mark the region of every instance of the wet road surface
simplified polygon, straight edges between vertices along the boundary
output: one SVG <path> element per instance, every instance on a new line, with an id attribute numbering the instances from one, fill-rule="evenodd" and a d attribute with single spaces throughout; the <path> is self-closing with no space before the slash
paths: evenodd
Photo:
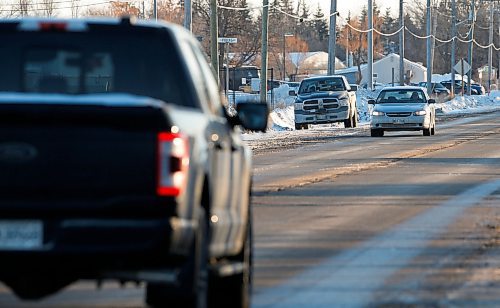
<path id="1" fill-rule="evenodd" d="M 424 137 L 419 133 L 389 133 L 383 138 L 371 138 L 366 127 L 353 130 L 350 135 L 338 137 L 334 130 L 320 129 L 319 138 L 313 131 L 297 133 L 295 137 L 250 141 L 251 146 L 257 149 L 269 148 L 269 152 L 258 150 L 254 162 L 255 281 L 253 307 L 316 307 L 357 306 L 389 307 L 394 306 L 500 306 L 500 266 L 499 250 L 500 228 L 500 113 L 494 113 L 441 123 L 436 136 Z M 5 288 L 0 288 L 0 307 L 143 307 L 143 286 L 127 285 L 123 290 L 116 283 L 106 284 L 102 290 L 96 292 L 94 283 L 81 282 L 44 301 L 33 303 L 20 302 Z M 305 141 L 297 145 L 293 138 Z"/>

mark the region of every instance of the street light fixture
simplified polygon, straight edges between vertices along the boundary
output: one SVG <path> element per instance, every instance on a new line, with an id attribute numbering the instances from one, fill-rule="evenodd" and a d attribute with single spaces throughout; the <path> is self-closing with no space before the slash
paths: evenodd
<path id="1" fill-rule="evenodd" d="M 286 37 L 291 37 L 295 35 L 291 34 L 285 33 L 283 36 L 283 67 L 282 76 L 282 80 L 285 80 L 286 76 Z"/>

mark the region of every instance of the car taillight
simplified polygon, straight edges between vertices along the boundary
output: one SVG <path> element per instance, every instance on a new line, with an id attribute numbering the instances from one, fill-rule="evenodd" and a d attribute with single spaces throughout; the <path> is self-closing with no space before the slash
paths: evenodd
<path id="1" fill-rule="evenodd" d="M 40 22 L 39 25 L 41 31 L 66 31 L 68 25 L 64 22 Z"/>
<path id="2" fill-rule="evenodd" d="M 158 145 L 158 175 L 157 194 L 160 196 L 172 196 L 176 197 L 182 194 L 186 187 L 189 165 L 189 143 L 187 137 L 179 133 L 160 132 L 157 139 Z"/>
<path id="3" fill-rule="evenodd" d="M 87 31 L 88 27 L 87 23 L 83 19 L 65 20 L 48 20 L 28 19 L 24 19 L 19 22 L 18 29 L 22 31 L 72 31 L 76 32 L 83 31 Z"/>

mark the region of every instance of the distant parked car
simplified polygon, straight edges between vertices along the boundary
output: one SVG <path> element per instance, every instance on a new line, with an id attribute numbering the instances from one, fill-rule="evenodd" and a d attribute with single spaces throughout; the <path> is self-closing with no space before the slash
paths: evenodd
<path id="1" fill-rule="evenodd" d="M 448 97 L 449 99 L 450 91 L 444 85 L 439 82 L 432 82 L 431 85 L 431 98 L 433 98 L 438 101 L 445 101 Z M 424 88 L 427 88 L 427 82 L 421 82 L 417 85 Z"/>
<path id="2" fill-rule="evenodd" d="M 429 97 L 422 87 L 408 86 L 400 86 L 398 87 L 388 87 L 383 89 L 379 94 L 376 100 L 370 99 L 368 103 L 374 105 L 372 113 L 371 128 L 371 137 L 382 137 L 385 131 L 423 131 L 424 136 L 435 135 L 435 110 L 434 106 L 435 100 Z"/>
<path id="3" fill-rule="evenodd" d="M 474 88 L 478 93 L 476 94 L 480 95 L 484 95 L 486 94 L 486 90 L 485 90 L 484 86 L 480 85 L 482 84 L 473 83 L 471 86 L 473 90 Z"/>
<path id="4" fill-rule="evenodd" d="M 462 94 L 462 90 L 463 88 L 464 94 L 467 93 L 467 83 L 462 83 L 462 81 L 460 80 L 455 80 L 455 94 Z M 451 91 L 451 81 L 442 81 L 441 84 Z M 472 87 L 471 90 L 471 94 L 474 95 L 478 95 L 479 93 L 477 89 L 477 88 Z"/>

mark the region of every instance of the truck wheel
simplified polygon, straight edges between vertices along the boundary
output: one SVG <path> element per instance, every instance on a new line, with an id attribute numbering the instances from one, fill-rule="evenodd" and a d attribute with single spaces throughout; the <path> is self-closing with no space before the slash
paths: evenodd
<path id="1" fill-rule="evenodd" d="M 199 225 L 189 258 L 179 276 L 179 285 L 175 286 L 158 283 L 148 283 L 146 290 L 146 303 L 151 307 L 157 308 L 164 307 L 179 307 L 206 308 L 208 299 L 208 225 L 205 216 L 204 209 L 200 209 Z"/>
<path id="2" fill-rule="evenodd" d="M 300 124 L 295 124 L 295 130 L 299 130 L 302 129 L 302 125 Z"/>
<path id="3" fill-rule="evenodd" d="M 348 119 L 344 120 L 344 127 L 347 128 L 351 128 L 352 126 L 352 119 L 351 115 Z"/>
<path id="4" fill-rule="evenodd" d="M 242 250 L 234 260 L 243 264 L 243 272 L 233 276 L 223 277 L 214 277 L 212 282 L 210 283 L 209 298 L 209 307 L 217 308 L 222 307 L 249 308 L 252 291 L 253 261 L 253 254 L 252 250 L 253 244 L 252 228 L 251 217 L 250 219 L 247 228 L 245 241 Z"/>
<path id="5" fill-rule="evenodd" d="M 431 128 L 427 129 L 424 128 L 423 131 L 423 136 L 431 136 Z"/>
<path id="6" fill-rule="evenodd" d="M 384 131 L 380 129 L 371 129 L 371 137 L 383 137 L 384 133 Z"/>

